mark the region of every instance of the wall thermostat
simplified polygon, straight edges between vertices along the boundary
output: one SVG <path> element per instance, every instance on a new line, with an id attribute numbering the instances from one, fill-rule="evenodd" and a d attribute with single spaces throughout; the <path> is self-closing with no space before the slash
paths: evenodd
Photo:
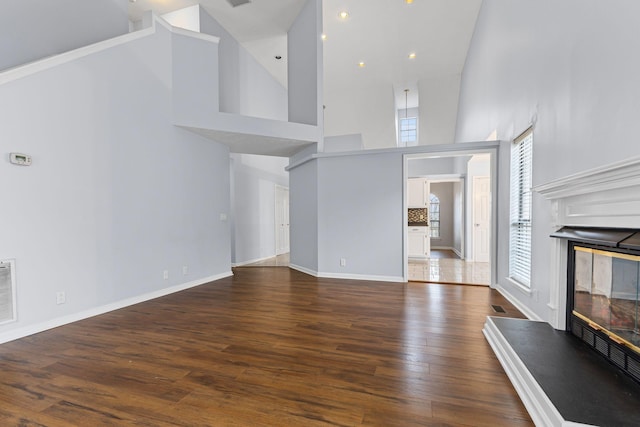
<path id="1" fill-rule="evenodd" d="M 10 153 L 10 162 L 13 164 L 24 166 L 30 166 L 32 162 L 32 160 L 31 156 L 21 153 Z"/>

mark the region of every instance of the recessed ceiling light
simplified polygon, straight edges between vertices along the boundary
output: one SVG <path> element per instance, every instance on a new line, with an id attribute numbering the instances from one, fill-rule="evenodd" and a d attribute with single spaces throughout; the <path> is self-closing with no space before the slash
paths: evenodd
<path id="1" fill-rule="evenodd" d="M 409 52 L 408 58 L 410 59 L 414 59 L 416 58 L 416 54 L 415 52 L 411 52 L 410 54 Z"/>
<path id="2" fill-rule="evenodd" d="M 323 41 L 327 39 L 327 35 L 323 33 L 322 35 L 321 33 L 321 38 Z"/>
<path id="3" fill-rule="evenodd" d="M 345 20 L 349 17 L 349 13 L 346 11 L 341 11 L 338 16 L 339 16 L 340 19 Z"/>
<path id="4" fill-rule="evenodd" d="M 358 63 L 358 67 L 363 68 L 364 68 L 366 64 L 364 63 L 366 62 L 361 61 Z"/>
<path id="5" fill-rule="evenodd" d="M 412 4 L 413 2 L 413 0 L 405 0 L 405 3 L 408 4 Z"/>

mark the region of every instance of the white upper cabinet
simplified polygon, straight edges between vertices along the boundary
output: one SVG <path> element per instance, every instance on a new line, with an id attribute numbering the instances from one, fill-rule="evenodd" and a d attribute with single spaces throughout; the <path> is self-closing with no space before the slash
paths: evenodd
<path id="1" fill-rule="evenodd" d="M 427 208 L 429 201 L 429 182 L 422 178 L 409 178 L 407 187 L 408 197 L 408 208 Z"/>

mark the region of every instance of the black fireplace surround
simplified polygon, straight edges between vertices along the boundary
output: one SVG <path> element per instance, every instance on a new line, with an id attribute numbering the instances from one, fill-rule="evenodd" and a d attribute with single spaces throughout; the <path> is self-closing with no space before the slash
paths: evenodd
<path id="1" fill-rule="evenodd" d="M 587 344 L 595 351 L 640 384 L 640 230 L 631 229 L 564 227 L 550 236 L 567 240 L 568 244 L 567 267 L 567 330 Z"/>

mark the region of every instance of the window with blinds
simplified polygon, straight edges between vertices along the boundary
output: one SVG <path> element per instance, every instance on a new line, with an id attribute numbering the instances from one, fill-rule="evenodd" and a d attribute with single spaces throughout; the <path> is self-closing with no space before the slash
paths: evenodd
<path id="1" fill-rule="evenodd" d="M 531 259 L 531 249 L 532 173 L 532 153 L 533 135 L 532 128 L 530 128 L 515 139 L 512 147 L 511 160 L 510 239 L 509 266 L 509 277 L 524 286 L 530 287 Z"/>

